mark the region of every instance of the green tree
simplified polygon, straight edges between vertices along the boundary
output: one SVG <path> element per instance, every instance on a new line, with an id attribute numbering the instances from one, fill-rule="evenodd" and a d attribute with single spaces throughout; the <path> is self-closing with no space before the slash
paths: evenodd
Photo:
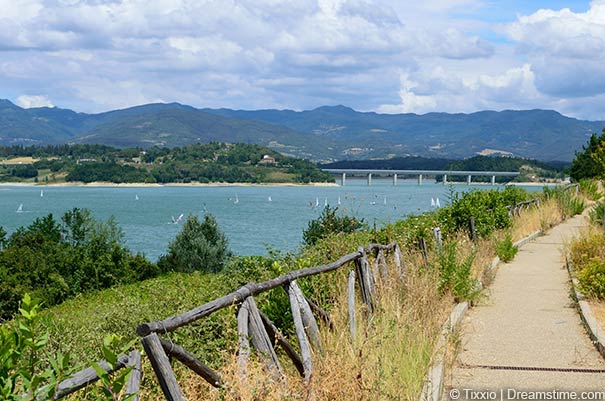
<path id="1" fill-rule="evenodd" d="M 583 178 L 592 178 L 597 177 L 601 178 L 605 173 L 605 128 L 601 135 L 593 134 L 589 140 L 587 146 L 584 146 L 582 152 L 577 152 L 570 169 L 570 176 L 575 180 L 579 180 Z"/>
<path id="2" fill-rule="evenodd" d="M 352 216 L 341 215 L 337 215 L 338 207 L 332 208 L 330 206 L 326 206 L 318 218 L 309 222 L 307 229 L 304 230 L 303 235 L 303 243 L 308 246 L 315 244 L 319 240 L 335 233 L 350 233 L 358 230 L 364 227 L 364 223 L 363 219 L 358 219 Z"/>
<path id="3" fill-rule="evenodd" d="M 167 255 L 163 255 L 157 263 L 162 271 L 169 271 L 190 272 L 198 270 L 206 272 L 217 272 L 223 268 L 227 257 L 231 255 L 226 237 L 219 227 L 214 217 L 210 214 L 206 214 L 201 222 L 196 216 L 190 215 L 187 219 L 182 230 L 169 245 Z"/>

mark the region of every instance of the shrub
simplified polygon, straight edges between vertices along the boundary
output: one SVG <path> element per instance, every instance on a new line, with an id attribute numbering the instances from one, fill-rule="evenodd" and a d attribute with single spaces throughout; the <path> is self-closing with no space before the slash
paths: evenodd
<path id="1" fill-rule="evenodd" d="M 308 246 L 315 244 L 319 240 L 335 233 L 351 233 L 364 227 L 364 221 L 355 217 L 343 215 L 341 216 L 337 215 L 338 207 L 332 209 L 330 206 L 326 206 L 319 217 L 309 222 L 307 227 L 303 233 L 303 243 Z"/>
<path id="2" fill-rule="evenodd" d="M 436 265 L 432 265 L 440 272 L 439 286 L 439 290 L 443 292 L 448 290 L 453 293 L 457 301 L 468 300 L 475 298 L 478 293 L 475 280 L 472 273 L 472 266 L 476 253 L 472 253 L 462 261 L 459 260 L 457 246 L 457 242 L 450 242 L 444 244 L 438 252 L 438 256 Z"/>
<path id="3" fill-rule="evenodd" d="M 605 260 L 598 258 L 591 258 L 580 271 L 579 270 L 577 275 L 581 290 L 590 297 L 598 299 L 605 299 Z"/>
<path id="4" fill-rule="evenodd" d="M 496 241 L 496 251 L 499 258 L 504 262 L 508 262 L 512 260 L 515 256 L 518 251 L 518 247 L 512 244 L 512 236 L 509 232 L 502 241 Z"/>
<path id="5" fill-rule="evenodd" d="M 579 184 L 581 192 L 589 199 L 595 201 L 601 198 L 602 194 L 599 188 L 597 180 L 584 178 L 579 180 Z"/>
<path id="6" fill-rule="evenodd" d="M 228 242 L 226 237 L 219 227 L 214 217 L 207 213 L 201 223 L 196 216 L 190 215 L 184 225 L 181 231 L 174 240 L 169 245 L 167 255 L 163 255 L 158 262 L 158 265 L 162 271 L 192 272 L 197 270 L 207 272 L 217 272 L 223 269 L 226 260 L 231 254 L 228 248 Z"/>

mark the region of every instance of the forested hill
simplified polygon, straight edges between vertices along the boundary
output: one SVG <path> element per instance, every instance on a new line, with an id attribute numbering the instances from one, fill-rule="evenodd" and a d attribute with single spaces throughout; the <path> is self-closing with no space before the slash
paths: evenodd
<path id="1" fill-rule="evenodd" d="M 359 112 L 344 106 L 324 106 L 308 111 L 274 110 L 247 111 L 224 109 L 200 109 L 176 103 L 162 104 L 150 104 L 96 114 L 87 114 L 59 108 L 38 108 L 24 109 L 6 100 L 0 100 L 0 145 L 37 145 L 71 143 L 102 144 L 119 147 L 183 146 L 194 143 L 225 142 L 242 142 L 262 145 L 287 155 L 318 161 L 332 161 L 346 159 L 387 159 L 400 156 L 417 156 L 454 159 L 470 157 L 479 154 L 488 155 L 497 154 L 544 160 L 559 160 L 570 161 L 592 134 L 603 130 L 603 121 L 585 121 L 564 116 L 553 110 L 497 111 L 484 111 L 468 114 L 429 113 L 424 115 L 410 114 L 382 114 L 371 112 Z"/>
<path id="2" fill-rule="evenodd" d="M 61 182 L 94 182 L 98 181 L 118 183 L 189 183 L 193 182 L 208 183 L 292 183 L 333 182 L 333 177 L 323 172 L 315 165 L 308 161 L 285 156 L 262 146 L 238 143 L 234 144 L 214 142 L 207 144 L 198 144 L 172 148 L 154 147 L 148 149 L 134 148 L 121 149 L 100 145 L 65 145 L 40 147 L 36 146 L 24 147 L 20 146 L 0 147 L 0 181 L 52 183 Z"/>

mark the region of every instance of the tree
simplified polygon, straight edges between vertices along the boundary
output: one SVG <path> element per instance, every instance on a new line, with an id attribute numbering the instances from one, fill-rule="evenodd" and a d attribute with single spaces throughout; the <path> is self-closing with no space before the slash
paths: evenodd
<path id="1" fill-rule="evenodd" d="M 177 236 L 174 241 L 169 244 L 167 255 L 163 255 L 158 262 L 160 269 L 165 272 L 167 271 L 190 272 L 198 270 L 206 272 L 216 272 L 222 269 L 226 260 L 231 254 L 228 248 L 228 242 L 226 237 L 219 227 L 214 217 L 207 213 L 201 223 L 196 216 L 190 215 L 187 219 L 182 230 Z"/>
<path id="2" fill-rule="evenodd" d="M 356 217 L 343 215 L 343 216 L 337 215 L 338 207 L 332 209 L 330 206 L 326 206 L 318 218 L 309 222 L 307 229 L 304 230 L 303 235 L 303 243 L 308 246 L 315 244 L 319 240 L 335 233 L 350 233 L 358 230 L 364 227 L 364 223 L 363 219 L 357 219 Z"/>
<path id="3" fill-rule="evenodd" d="M 583 146 L 582 152 L 577 152 L 570 169 L 570 176 L 575 180 L 579 180 L 583 178 L 592 178 L 597 177 L 601 178 L 605 173 L 605 128 L 601 135 L 593 134 L 589 140 L 588 146 Z"/>

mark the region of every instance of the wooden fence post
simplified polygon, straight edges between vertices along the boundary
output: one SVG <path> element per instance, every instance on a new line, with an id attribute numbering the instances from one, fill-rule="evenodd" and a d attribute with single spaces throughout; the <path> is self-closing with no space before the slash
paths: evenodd
<path id="1" fill-rule="evenodd" d="M 304 376 L 304 370 L 302 361 L 300 357 L 296 351 L 285 337 L 281 334 L 277 328 L 270 319 L 259 310 L 259 313 L 265 327 L 269 336 L 275 338 L 277 342 L 282 348 L 287 355 L 289 356 L 297 370 L 298 370 L 301 376 Z"/>
<path id="2" fill-rule="evenodd" d="M 293 287 L 289 283 L 287 287 L 294 324 L 300 348 L 302 360 L 303 361 L 304 377 L 307 381 L 311 378 L 312 372 L 312 366 L 310 346 L 306 335 L 304 325 L 302 319 L 300 307 L 297 295 Z"/>
<path id="3" fill-rule="evenodd" d="M 296 281 L 291 281 L 290 286 L 294 291 L 297 297 L 301 313 L 301 317 L 309 339 L 314 348 L 323 353 L 324 349 L 321 337 L 317 323 L 310 307 L 302 291 Z"/>
<path id="4" fill-rule="evenodd" d="M 366 253 L 360 248 L 359 252 L 363 253 L 361 257 L 355 260 L 355 264 L 357 272 L 357 276 L 360 286 L 363 301 L 367 305 L 369 313 L 373 312 L 372 294 L 370 288 L 370 281 L 367 267 L 363 256 Z"/>
<path id="5" fill-rule="evenodd" d="M 249 332 L 249 326 L 248 322 L 249 318 L 249 310 L 246 303 L 242 303 L 238 311 L 237 316 L 238 338 L 238 343 L 239 347 L 238 352 L 238 366 L 240 378 L 244 387 L 247 383 L 247 366 L 250 353 Z"/>
<path id="6" fill-rule="evenodd" d="M 381 278 L 385 279 L 388 278 L 388 270 L 385 257 L 384 258 L 384 253 L 382 249 L 379 249 L 375 260 L 374 266 L 374 270 L 379 272 Z"/>
<path id="7" fill-rule="evenodd" d="M 469 225 L 471 240 L 474 242 L 478 241 L 477 240 L 477 235 L 475 225 L 475 220 L 473 215 L 471 215 L 469 219 Z"/>
<path id="8" fill-rule="evenodd" d="M 428 253 L 425 239 L 421 237 L 419 241 L 419 245 L 423 259 L 426 268 L 427 266 L 428 268 Z"/>
<path id="9" fill-rule="evenodd" d="M 133 350 L 129 355 L 128 366 L 133 368 L 129 379 L 127 382 L 125 390 L 125 397 L 129 395 L 136 394 L 132 399 L 132 401 L 139 401 L 139 395 L 141 376 L 141 353 L 137 350 Z"/>
<path id="10" fill-rule="evenodd" d="M 282 370 L 271 341 L 263 324 L 257 307 L 253 297 L 248 297 L 244 302 L 248 309 L 248 329 L 253 345 L 266 359 L 267 364 L 271 370 L 275 373 L 276 378 L 282 377 Z"/>
<path id="11" fill-rule="evenodd" d="M 437 250 L 440 251 L 442 246 L 442 242 L 441 231 L 439 227 L 436 227 L 432 229 L 435 238 L 435 242 Z"/>
<path id="12" fill-rule="evenodd" d="M 179 386 L 167 356 L 156 333 L 152 333 L 142 338 L 142 343 L 145 350 L 146 354 L 150 361 L 159 383 L 167 401 L 186 401 Z"/>
<path id="13" fill-rule="evenodd" d="M 349 323 L 351 338 L 355 345 L 357 329 L 355 311 L 355 270 L 350 270 L 348 277 L 348 307 Z"/>

